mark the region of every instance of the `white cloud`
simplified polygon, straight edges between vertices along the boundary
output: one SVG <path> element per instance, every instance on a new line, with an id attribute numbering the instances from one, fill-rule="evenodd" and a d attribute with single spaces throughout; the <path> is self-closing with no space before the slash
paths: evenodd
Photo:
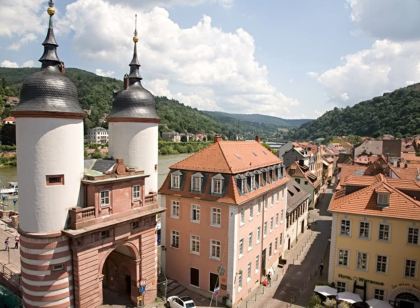
<path id="1" fill-rule="evenodd" d="M 106 71 L 102 69 L 96 69 L 95 72 L 95 74 L 100 76 L 107 77 L 114 77 L 115 72 L 113 71 Z"/>
<path id="2" fill-rule="evenodd" d="M 6 59 L 7 60 L 3 60 L 0 64 L 1 67 L 13 68 L 26 67 L 33 67 L 35 63 L 34 62 L 33 60 L 29 60 L 22 63 L 24 64 L 20 65 L 16 62 L 11 61 Z"/>
<path id="3" fill-rule="evenodd" d="M 46 6 L 44 4 L 47 0 L 16 0 L 14 1 L 0 0 L 0 37 L 5 37 L 11 39 L 12 43 L 8 47 L 13 50 L 20 49 L 24 44 L 34 40 L 36 36 L 42 32 L 42 25 L 47 22 L 47 18 L 43 19 L 39 18 L 41 11 L 45 11 Z"/>
<path id="4" fill-rule="evenodd" d="M 347 0 L 351 9 L 351 16 L 352 20 L 361 30 L 378 39 L 390 39 L 395 41 L 406 40 L 415 40 L 420 39 L 420 1 L 416 0 L 405 0 L 401 1 L 395 0 Z"/>
<path id="5" fill-rule="evenodd" d="M 318 80 L 326 89 L 332 102 L 340 104 L 351 104 L 380 95 L 386 91 L 391 91 L 397 88 L 404 86 L 409 82 L 420 82 L 420 41 L 398 43 L 387 40 L 378 40 L 373 44 L 371 48 L 348 55 L 343 58 L 343 64 L 324 72 L 318 76 Z"/>
<path id="6" fill-rule="evenodd" d="M 122 3 L 128 5 L 132 7 L 139 7 L 149 9 L 157 6 L 164 7 L 169 7 L 181 5 L 188 6 L 194 6 L 199 5 L 205 3 L 211 3 L 219 5 L 226 8 L 229 8 L 233 6 L 234 0 L 145 0 L 141 1 L 135 0 L 105 0 L 111 3 Z"/>
<path id="7" fill-rule="evenodd" d="M 255 59 L 255 43 L 253 37 L 242 28 L 232 32 L 225 32 L 221 29 L 213 26 L 210 17 L 205 16 L 195 25 L 189 28 L 182 28 L 170 18 L 168 11 L 162 8 L 155 8 L 146 13 L 141 13 L 140 18 L 139 37 L 140 35 L 139 53 L 145 85 L 153 87 L 152 92 L 157 95 L 171 95 L 186 104 L 203 109 L 255 113 L 265 113 L 280 116 L 288 116 L 289 106 L 298 104 L 297 100 L 286 97 L 270 84 L 268 77 L 268 69 Z M 128 64 L 131 59 L 132 48 L 133 9 L 125 4 L 112 4 L 103 0 L 79 0 L 67 6 L 63 28 L 67 28 L 73 35 L 74 46 L 79 54 L 89 60 L 107 64 L 106 70 L 121 71 L 121 69 L 128 70 Z"/>
<path id="8" fill-rule="evenodd" d="M 20 66 L 17 63 L 9 60 L 5 60 L 0 63 L 1 68 L 2 67 L 11 68 L 17 68 Z"/>

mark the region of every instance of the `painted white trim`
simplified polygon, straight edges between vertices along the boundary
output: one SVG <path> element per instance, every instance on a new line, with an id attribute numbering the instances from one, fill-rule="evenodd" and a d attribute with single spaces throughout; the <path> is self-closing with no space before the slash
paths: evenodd
<path id="1" fill-rule="evenodd" d="M 21 286 L 23 291 L 25 295 L 26 294 L 34 296 L 54 296 L 69 292 L 71 292 L 73 288 L 71 286 L 69 287 L 58 290 L 52 291 L 32 291 L 27 289 L 23 286 Z"/>
<path id="2" fill-rule="evenodd" d="M 336 213 L 333 213 L 332 218 L 331 236 L 330 247 L 329 263 L 328 278 L 328 282 L 331 283 L 334 281 L 334 275 L 336 264 L 336 247 L 337 227 L 337 222 L 338 218 Z"/>
<path id="3" fill-rule="evenodd" d="M 235 303 L 236 295 L 236 290 L 234 286 L 235 283 L 237 263 L 237 251 L 238 247 L 236 246 L 238 234 L 236 218 L 238 214 L 238 209 L 235 205 L 233 206 L 229 206 L 228 229 L 228 248 L 227 285 L 227 293 L 230 293 L 232 303 Z"/>
<path id="4" fill-rule="evenodd" d="M 21 263 L 21 271 L 29 275 L 40 276 L 50 275 L 51 273 L 51 271 L 49 270 L 40 271 L 38 270 L 26 269 Z"/>
<path id="5" fill-rule="evenodd" d="M 24 301 L 30 305 L 41 307 L 47 307 L 61 304 L 70 303 L 70 302 L 72 299 L 72 297 L 68 297 L 64 299 L 58 300 L 60 301 L 47 302 L 43 301 L 41 302 L 37 301 L 33 301 L 26 299 L 24 295 L 23 296 Z"/>
<path id="6" fill-rule="evenodd" d="M 22 245 L 21 244 L 20 249 L 21 251 L 25 253 L 31 254 L 42 255 L 47 255 L 64 252 L 69 251 L 69 247 L 67 246 L 58 247 L 53 249 L 37 249 L 27 248 Z"/>
<path id="7" fill-rule="evenodd" d="M 21 277 L 21 280 L 24 282 L 29 285 L 36 286 L 52 286 L 57 285 L 68 282 L 70 284 L 72 280 L 72 277 L 67 277 L 57 280 L 42 281 L 36 280 L 38 281 L 31 280 L 27 278 L 23 277 Z"/>
<path id="8" fill-rule="evenodd" d="M 53 265 L 63 263 L 71 260 L 71 256 L 68 256 L 60 258 L 55 259 L 43 260 L 36 260 L 28 259 L 22 256 L 21 257 L 21 261 L 22 261 L 27 264 L 32 265 L 38 265 L 42 266 Z"/>

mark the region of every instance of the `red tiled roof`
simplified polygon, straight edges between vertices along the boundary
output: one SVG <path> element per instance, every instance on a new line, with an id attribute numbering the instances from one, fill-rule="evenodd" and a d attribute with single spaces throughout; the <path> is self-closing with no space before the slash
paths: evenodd
<path id="1" fill-rule="evenodd" d="M 366 187 L 344 196 L 341 190 L 335 193 L 329 206 L 329 211 L 350 214 L 366 215 L 393 218 L 397 218 L 411 220 L 420 220 L 420 202 L 402 192 L 397 188 L 400 180 L 388 179 L 381 174 L 374 177 L 366 177 L 366 183 L 373 180 L 373 182 Z M 381 207 L 377 205 L 377 192 L 385 192 L 385 191 L 389 192 L 389 205 L 385 207 Z"/>
<path id="2" fill-rule="evenodd" d="M 169 167 L 171 169 L 175 169 L 197 171 L 212 172 L 230 174 L 234 174 L 281 163 L 280 159 L 270 151 L 268 150 L 257 141 L 219 141 L 212 144 L 198 152 L 181 161 Z"/>

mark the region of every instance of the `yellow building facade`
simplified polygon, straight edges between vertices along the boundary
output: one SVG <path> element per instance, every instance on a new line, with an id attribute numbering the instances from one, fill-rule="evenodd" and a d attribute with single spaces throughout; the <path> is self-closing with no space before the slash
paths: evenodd
<path id="1" fill-rule="evenodd" d="M 328 280 L 340 291 L 348 291 L 358 293 L 366 300 L 375 298 L 387 301 L 396 307 L 420 307 L 420 203 L 415 199 L 420 191 L 420 187 L 415 181 L 411 182 L 393 179 L 387 179 L 381 175 L 373 177 L 362 176 L 350 178 L 348 182 L 342 183 L 343 189 L 335 194 L 330 205 L 329 209 L 333 216 L 331 239 Z"/>

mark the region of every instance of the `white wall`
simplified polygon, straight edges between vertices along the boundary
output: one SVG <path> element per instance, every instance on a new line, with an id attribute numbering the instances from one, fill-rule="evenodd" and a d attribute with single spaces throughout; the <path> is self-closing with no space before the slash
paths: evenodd
<path id="1" fill-rule="evenodd" d="M 151 175 L 146 180 L 145 186 L 146 194 L 150 192 L 157 192 L 158 186 L 157 168 L 158 160 L 158 124 L 156 123 L 119 122 L 109 122 L 109 154 L 115 159 L 119 158 L 124 159 L 125 165 L 144 171 L 146 175 Z"/>
<path id="2" fill-rule="evenodd" d="M 16 122 L 17 165 L 19 188 L 19 198 L 20 228 L 26 232 L 52 232 L 64 229 L 69 209 L 78 205 L 81 182 L 84 170 L 83 133 L 83 119 L 43 118 L 23 118 L 17 117 Z M 64 185 L 46 185 L 46 176 L 64 174 Z"/>

